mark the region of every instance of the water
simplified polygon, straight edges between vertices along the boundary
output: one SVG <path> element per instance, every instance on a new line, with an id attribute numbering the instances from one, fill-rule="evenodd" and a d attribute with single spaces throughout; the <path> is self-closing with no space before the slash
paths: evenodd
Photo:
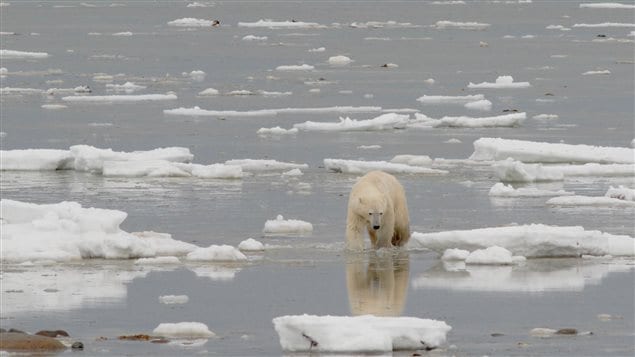
<path id="1" fill-rule="evenodd" d="M 309 164 L 300 179 L 281 180 L 279 175 L 254 176 L 232 181 L 173 178 L 110 178 L 80 172 L 2 172 L 2 197 L 36 203 L 77 201 L 86 206 L 125 210 L 129 215 L 121 228 L 127 231 L 155 230 L 201 246 L 238 243 L 250 236 L 277 247 L 239 265 L 193 264 L 157 269 L 135 266 L 132 262 L 95 260 L 35 267 L 2 266 L 2 326 L 31 330 L 64 328 L 93 355 L 183 355 L 205 353 L 221 355 L 282 355 L 271 319 L 285 314 L 349 315 L 362 312 L 358 306 L 383 306 L 387 313 L 444 320 L 453 327 L 445 347 L 434 355 L 633 355 L 634 314 L 633 260 L 539 259 L 520 267 L 487 268 L 456 271 L 442 265 L 435 253 L 418 252 L 378 259 L 371 253 L 355 256 L 342 253 L 347 196 L 355 176 L 326 172 L 323 158 L 388 160 L 397 154 L 424 154 L 433 157 L 465 159 L 473 152 L 472 142 L 483 136 L 626 147 L 633 138 L 633 43 L 593 42 L 600 35 L 627 40 L 631 28 L 574 28 L 570 31 L 546 30 L 547 25 L 612 22 L 633 23 L 633 10 L 580 9 L 577 2 L 535 2 L 528 4 L 472 2 L 466 5 L 434 5 L 426 3 L 297 2 L 222 2 L 206 8 L 187 8 L 185 2 L 121 2 L 121 8 L 98 2 L 91 8 L 76 2 L 13 2 L 2 10 L 2 31 L 20 33 L 1 36 L 3 49 L 49 52 L 50 58 L 37 60 L 1 60 L 9 73 L 0 86 L 47 89 L 90 85 L 94 95 L 108 94 L 104 83 L 92 81 L 96 72 L 115 76 L 114 83 L 134 82 L 149 87 L 139 93 L 177 92 L 177 101 L 121 104 L 70 104 L 63 110 L 42 110 L 42 103 L 61 103 L 60 96 L 2 96 L 2 149 L 62 148 L 81 143 L 127 151 L 173 146 L 190 147 L 196 163 L 206 164 L 244 158 L 265 158 Z M 635 235 L 632 210 L 585 208 L 547 208 L 543 199 L 489 199 L 487 192 L 497 180 L 488 167 L 456 167 L 446 177 L 399 176 L 408 194 L 412 231 L 425 232 L 532 223 L 578 225 L 615 234 Z M 338 114 L 289 114 L 266 117 L 225 118 L 164 116 L 162 110 L 196 105 L 209 110 L 245 110 L 346 105 L 417 109 L 434 118 L 446 115 L 496 115 L 509 108 L 527 112 L 528 118 L 519 128 L 415 130 L 349 133 L 305 133 L 276 139 L 256 136 L 259 127 L 285 126 L 309 120 L 334 122 Z M 198 347 L 117 341 L 119 335 L 151 332 L 160 322 L 201 321 L 219 336 Z M 455 106 L 423 106 L 414 100 L 422 95 L 461 95 L 481 93 L 494 103 L 492 112 L 478 113 Z M 590 195 L 602 195 L 610 185 L 634 186 L 633 178 L 584 178 L 546 185 L 550 188 Z M 313 234 L 301 237 L 262 237 L 263 223 L 279 214 L 313 223 Z M 252 22 L 262 18 L 317 22 L 330 28 L 290 30 L 250 29 L 236 26 L 239 21 Z M 466 90 L 467 82 L 494 81 L 498 75 L 508 75 L 533 84 L 530 89 Z M 212 86 L 223 93 L 238 89 L 294 92 L 289 97 L 197 97 L 197 93 Z M 528 336 L 534 327 L 573 327 L 594 335 L 543 339 Z M 220 19 L 222 27 L 189 30 L 167 26 L 167 22 L 184 17 Z M 349 23 L 392 20 L 420 25 L 415 28 L 351 29 Z M 491 23 L 486 31 L 431 28 L 439 20 Z M 158 295 L 187 294 L 191 300 L 185 305 L 160 305 Z M 316 71 L 304 73 L 272 71 L 277 65 L 314 64 Z M 327 58 L 341 53 L 355 60 L 352 65 L 339 68 L 328 67 Z M 194 70 L 206 71 L 205 81 L 196 82 L 180 74 Z M 240 40 L 248 34 L 269 37 L 263 44 Z M 531 120 L 532 115 L 558 114 L 557 121 Z M 606 322 L 596 319 L 601 312 L 623 317 Z M 609 69 L 611 75 L 580 75 L 596 69 Z M 359 145 L 381 144 L 380 150 L 359 150 Z M 350 115 L 357 119 L 373 118 L 376 113 Z M 306 85 L 323 77 L 330 84 Z M 311 53 L 306 50 L 324 46 L 326 52 Z M 459 144 L 443 143 L 452 137 L 462 140 Z M 299 183 L 310 183 L 310 191 L 299 189 Z M 380 68 L 391 61 L 399 68 Z M 133 36 L 111 36 L 129 30 Z M 320 94 L 309 93 L 310 88 L 321 88 Z"/>

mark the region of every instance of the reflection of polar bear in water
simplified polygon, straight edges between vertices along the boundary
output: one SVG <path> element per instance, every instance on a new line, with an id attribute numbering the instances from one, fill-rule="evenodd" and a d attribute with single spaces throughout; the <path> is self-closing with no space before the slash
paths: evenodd
<path id="1" fill-rule="evenodd" d="M 379 256 L 371 251 L 367 265 L 362 257 L 354 257 L 352 261 L 347 261 L 346 270 L 348 296 L 352 315 L 361 315 L 370 314 L 378 316 L 400 316 L 404 308 L 409 282 L 409 258 L 407 252 L 398 250 L 398 254 L 388 254 Z"/>
<path id="2" fill-rule="evenodd" d="M 364 248 L 363 234 L 365 229 L 368 232 L 373 248 L 379 248 L 405 245 L 410 238 L 409 223 L 409 216 L 406 199 L 405 192 L 402 186 L 394 176 L 380 171 L 373 171 L 360 178 L 358 182 L 354 185 L 349 196 L 346 234 L 347 248 L 360 250 Z"/>

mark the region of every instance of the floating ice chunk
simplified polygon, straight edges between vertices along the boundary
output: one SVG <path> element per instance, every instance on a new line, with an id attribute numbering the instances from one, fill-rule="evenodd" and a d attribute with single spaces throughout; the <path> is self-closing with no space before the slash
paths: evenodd
<path id="1" fill-rule="evenodd" d="M 438 29 L 455 29 L 476 30 L 485 30 L 492 25 L 486 23 L 470 22 L 461 22 L 447 21 L 438 21 L 432 26 Z"/>
<path id="2" fill-rule="evenodd" d="M 64 202 L 56 204 L 46 204 L 40 205 L 4 199 L 0 201 L 2 225 L 1 236 L 3 246 L 1 253 L 3 261 L 19 262 L 39 260 L 66 261 L 90 258 L 123 259 L 146 257 L 153 257 L 161 253 L 173 256 L 175 251 L 194 249 L 193 245 L 171 239 L 169 235 L 163 235 L 159 239 L 145 238 L 123 231 L 119 227 L 127 215 L 124 211 L 90 208 L 83 208 L 78 202 Z"/>
<path id="3" fill-rule="evenodd" d="M 0 95 L 17 94 L 42 94 L 45 92 L 41 89 L 32 88 L 10 87 L 2 87 L 4 88 L 0 88 Z"/>
<path id="4" fill-rule="evenodd" d="M 356 149 L 367 150 L 371 150 L 380 149 L 383 147 L 380 145 L 361 145 L 356 147 L 358 148 Z"/>
<path id="5" fill-rule="evenodd" d="M 514 82 L 514 81 L 512 76 L 499 76 L 494 83 L 484 82 L 477 84 L 470 82 L 467 87 L 471 89 L 489 89 L 512 88 L 527 88 L 532 86 L 529 82 Z"/>
<path id="6" fill-rule="evenodd" d="M 231 96 L 249 96 L 254 95 L 257 93 L 247 90 L 237 90 L 226 93 L 226 95 Z"/>
<path id="7" fill-rule="evenodd" d="M 463 106 L 468 109 L 469 109 L 485 111 L 490 111 L 492 108 L 492 102 L 488 100 L 484 99 L 485 100 L 480 100 L 472 102 L 467 103 Z"/>
<path id="8" fill-rule="evenodd" d="M 168 26 L 182 27 L 211 27 L 214 25 L 214 21 L 210 20 L 191 18 L 182 18 L 167 22 Z"/>
<path id="9" fill-rule="evenodd" d="M 300 65 L 283 65 L 276 67 L 277 72 L 278 71 L 310 71 L 315 69 L 315 67 L 307 64 L 304 64 Z"/>
<path id="10" fill-rule="evenodd" d="M 419 25 L 415 25 L 411 23 L 406 22 L 404 23 L 400 23 L 396 21 L 390 20 L 388 21 L 379 21 L 357 22 L 352 22 L 348 27 L 355 28 L 413 28 L 420 27 Z"/>
<path id="11" fill-rule="evenodd" d="M 555 197 L 548 200 L 545 204 L 552 206 L 568 206 L 572 207 L 581 206 L 608 207 L 635 207 L 635 202 L 616 198 L 601 196 L 603 197 L 581 196 L 575 195 L 573 196 Z"/>
<path id="12" fill-rule="evenodd" d="M 325 47 L 320 47 L 318 48 L 313 48 L 306 51 L 308 52 L 324 52 L 326 50 Z"/>
<path id="13" fill-rule="evenodd" d="M 597 231 L 588 231 L 579 226 L 565 227 L 536 224 L 529 225 L 488 228 L 430 233 L 413 233 L 409 245 L 414 248 L 427 248 L 441 253 L 447 249 L 454 248 L 469 250 L 482 249 L 493 246 L 501 246 L 514 254 L 530 258 L 543 257 L 578 257 L 584 254 L 588 255 L 601 256 L 609 254 L 615 256 L 635 256 L 635 241 L 633 237 L 622 235 L 614 235 Z"/>
<path id="14" fill-rule="evenodd" d="M 139 90 L 146 89 L 147 87 L 135 84 L 136 83 L 130 82 L 129 81 L 125 83 L 120 85 L 114 84 L 106 84 L 106 88 L 117 92 L 121 92 L 122 91 L 126 93 L 132 93 Z"/>
<path id="15" fill-rule="evenodd" d="M 397 129 L 405 128 L 409 120 L 409 115 L 405 115 L 393 113 L 386 113 L 375 118 L 366 120 L 358 120 L 340 117 L 340 122 L 336 123 L 329 123 L 308 121 L 303 123 L 294 124 L 294 128 L 304 131 L 375 131 Z"/>
<path id="16" fill-rule="evenodd" d="M 392 163 L 404 164 L 414 166 L 428 166 L 432 165 L 433 161 L 429 156 L 425 155 L 396 155 L 389 161 Z"/>
<path id="17" fill-rule="evenodd" d="M 269 91 L 259 90 L 258 93 L 259 94 L 265 97 L 278 97 L 289 96 L 293 94 L 292 92 L 288 91 L 283 92 L 275 91 Z"/>
<path id="18" fill-rule="evenodd" d="M 506 185 L 502 183 L 497 183 L 489 190 L 489 196 L 500 197 L 534 197 L 557 196 L 574 195 L 574 192 L 569 192 L 562 190 L 555 191 L 536 189 L 538 188 L 521 188 L 515 189 L 510 185 Z"/>
<path id="19" fill-rule="evenodd" d="M 183 76 L 187 76 L 191 78 L 193 80 L 197 82 L 201 82 L 205 79 L 206 75 L 206 74 L 204 71 L 200 70 L 194 70 L 190 72 L 189 73 L 185 72 L 182 73 Z"/>
<path id="20" fill-rule="evenodd" d="M 443 321 L 406 317 L 379 317 L 368 315 L 352 317 L 344 316 L 318 316 L 306 315 L 283 316 L 272 319 L 275 329 L 279 336 L 282 351 L 291 352 L 346 353 L 367 353 L 390 352 L 394 350 L 417 350 L 434 349 L 445 343 L 447 334 L 452 328 Z"/>
<path id="21" fill-rule="evenodd" d="M 484 95 L 480 94 L 475 95 L 457 96 L 447 96 L 427 95 L 423 95 L 416 100 L 424 104 L 465 104 L 476 101 L 485 100 Z"/>
<path id="22" fill-rule="evenodd" d="M 479 118 L 463 116 L 457 117 L 444 117 L 440 119 L 425 118 L 422 120 L 413 121 L 409 126 L 414 128 L 418 127 L 425 128 L 452 127 L 472 128 L 493 127 L 515 127 L 521 124 L 526 118 L 526 113 L 522 112 L 489 117 L 479 117 Z"/>
<path id="23" fill-rule="evenodd" d="M 266 36 L 247 35 L 242 38 L 243 41 L 265 41 L 269 38 Z"/>
<path id="24" fill-rule="evenodd" d="M 462 141 L 456 138 L 451 138 L 445 141 L 444 142 L 444 143 L 455 144 L 462 143 Z"/>
<path id="25" fill-rule="evenodd" d="M 511 159 L 503 160 L 492 164 L 496 174 L 500 180 L 512 182 L 557 181 L 563 180 L 567 177 L 586 176 L 635 176 L 635 165 L 631 164 L 609 164 L 605 165 L 593 163 L 581 165 L 555 165 L 527 164 Z"/>
<path id="26" fill-rule="evenodd" d="M 152 101 L 175 100 L 179 98 L 174 94 L 145 94 L 141 95 L 115 95 L 93 96 L 70 96 L 62 97 L 61 99 L 68 102 L 75 103 L 89 103 L 93 102 L 110 103 L 122 103 L 131 102 L 148 101 Z"/>
<path id="27" fill-rule="evenodd" d="M 108 149 L 101 149 L 86 145 L 76 145 L 70 147 L 70 151 L 74 159 L 73 168 L 78 171 L 85 171 L 102 172 L 105 161 L 134 161 L 142 165 L 143 162 L 149 162 L 159 160 L 174 162 L 182 162 L 186 163 L 191 161 L 193 157 L 188 148 L 176 147 L 159 148 L 147 151 L 119 152 Z"/>
<path id="28" fill-rule="evenodd" d="M 294 28 L 292 29 L 309 28 L 326 28 L 326 26 L 311 22 L 293 21 L 275 21 L 267 19 L 265 20 L 261 19 L 255 22 L 238 22 L 238 27 L 244 27 L 257 28 L 262 27 L 275 29 Z"/>
<path id="29" fill-rule="evenodd" d="M 150 160 L 146 161 L 103 161 L 103 176 L 138 177 L 195 177 L 211 179 L 238 179 L 243 177 L 242 167 L 219 164 L 204 165 L 173 162 L 162 160 Z"/>
<path id="30" fill-rule="evenodd" d="M 560 117 L 556 114 L 541 114 L 533 116 L 533 119 L 542 120 L 554 120 L 559 118 Z"/>
<path id="31" fill-rule="evenodd" d="M 278 215 L 275 220 L 266 220 L 263 230 L 264 233 L 275 234 L 288 234 L 295 233 L 300 234 L 309 233 L 313 231 L 313 227 L 311 223 L 304 221 L 291 219 L 286 221 L 282 215 Z"/>
<path id="32" fill-rule="evenodd" d="M 208 88 L 198 93 L 199 96 L 215 96 L 219 95 L 220 92 L 216 89 L 212 88 Z"/>
<path id="33" fill-rule="evenodd" d="M 620 185 L 620 186 L 616 188 L 611 186 L 610 187 L 607 192 L 606 191 L 605 197 L 617 198 L 618 199 L 629 201 L 635 201 L 635 189 L 625 187 Z"/>
<path id="34" fill-rule="evenodd" d="M 374 106 L 340 106 L 328 107 L 306 108 L 292 108 L 266 109 L 247 111 L 239 111 L 227 110 L 219 111 L 205 110 L 196 106 L 192 108 L 182 108 L 163 110 L 164 114 L 173 115 L 196 116 L 235 117 L 274 116 L 280 114 L 315 114 L 338 113 L 364 113 L 381 112 L 383 108 Z"/>
<path id="35" fill-rule="evenodd" d="M 364 174 L 374 170 L 379 170 L 390 173 L 409 174 L 419 174 L 442 175 L 448 174 L 448 171 L 444 170 L 440 170 L 417 166 L 413 166 L 405 164 L 382 161 L 365 161 L 353 160 L 331 159 L 324 159 L 324 164 L 327 169 L 331 171 L 352 174 Z"/>
<path id="36" fill-rule="evenodd" d="M 587 71 L 581 74 L 584 75 L 607 75 L 611 74 L 610 70 L 596 70 L 592 71 Z"/>
<path id="37" fill-rule="evenodd" d="M 470 157 L 471 160 L 503 160 L 511 157 L 511 158 L 525 162 L 543 162 L 560 163 L 564 162 L 579 163 L 595 162 L 598 163 L 635 163 L 635 150 L 628 148 L 591 146 L 587 145 L 574 145 L 555 143 L 536 142 L 519 140 L 513 140 L 497 138 L 480 138 L 474 142 L 475 151 Z"/>
<path id="38" fill-rule="evenodd" d="M 113 33 L 112 36 L 132 36 L 133 34 L 133 33 L 129 31 L 124 31 L 126 32 L 121 32 Z"/>
<path id="39" fill-rule="evenodd" d="M 583 3 L 578 6 L 581 8 L 606 9 L 635 9 L 635 5 L 628 4 L 624 4 L 611 2 L 606 2 L 608 3 Z"/>
<path id="40" fill-rule="evenodd" d="M 243 261 L 247 260 L 247 257 L 237 249 L 235 247 L 227 245 L 211 245 L 206 248 L 197 248 L 186 255 L 186 260 L 193 261 Z"/>
<path id="41" fill-rule="evenodd" d="M 40 59 L 49 57 L 49 54 L 45 52 L 34 52 L 20 51 L 14 50 L 0 49 L 0 58 L 3 59 Z"/>
<path id="42" fill-rule="evenodd" d="M 297 134 L 299 130 L 297 128 L 285 129 L 278 126 L 270 128 L 260 128 L 257 132 L 258 135 L 282 135 L 293 134 Z"/>
<path id="43" fill-rule="evenodd" d="M 265 249 L 263 244 L 260 242 L 252 238 L 249 238 L 245 240 L 240 242 L 238 246 L 238 249 L 242 251 L 262 251 Z"/>
<path id="44" fill-rule="evenodd" d="M 208 338 L 217 336 L 204 324 L 199 322 L 182 322 L 178 323 L 161 323 L 153 330 L 153 334 L 166 337 L 181 338 Z"/>
<path id="45" fill-rule="evenodd" d="M 569 31 L 572 29 L 561 25 L 549 25 L 545 27 L 547 28 L 545 29 L 554 30 Z"/>
<path id="46" fill-rule="evenodd" d="M 465 261 L 470 254 L 470 252 L 466 250 L 458 249 L 446 249 L 443 253 L 441 260 L 448 261 Z"/>
<path id="47" fill-rule="evenodd" d="M 485 249 L 479 249 L 471 252 L 465 260 L 466 264 L 489 265 L 512 265 L 512 253 L 508 250 L 504 248 L 497 246 L 493 246 Z"/>
<path id="48" fill-rule="evenodd" d="M 169 305 L 174 304 L 184 304 L 188 302 L 190 298 L 186 295 L 165 295 L 163 296 L 159 296 L 159 299 L 158 297 L 160 303 Z"/>
<path id="49" fill-rule="evenodd" d="M 606 22 L 604 23 L 588 24 L 584 23 L 576 24 L 573 25 L 574 28 L 589 28 L 620 27 L 635 27 L 635 23 L 616 23 Z"/>
<path id="50" fill-rule="evenodd" d="M 465 1 L 459 0 L 448 0 L 444 1 L 433 1 L 429 4 L 436 5 L 462 5 L 466 4 Z"/>
<path id="51" fill-rule="evenodd" d="M 44 104 L 40 107 L 44 109 L 55 110 L 64 109 L 68 107 L 66 105 L 58 104 Z"/>
<path id="52" fill-rule="evenodd" d="M 242 167 L 242 170 L 252 172 L 258 172 L 277 171 L 295 169 L 304 169 L 308 168 L 308 164 L 300 164 L 263 159 L 262 160 L 256 159 L 236 159 L 232 160 L 225 161 L 225 165 L 232 165 Z"/>
<path id="53" fill-rule="evenodd" d="M 424 80 L 424 83 L 429 84 L 434 84 L 436 82 L 435 79 L 431 78 L 427 78 L 429 79 Z"/>
<path id="54" fill-rule="evenodd" d="M 342 66 L 347 65 L 353 62 L 349 57 L 341 55 L 336 55 L 338 56 L 333 56 L 328 59 L 328 63 L 333 66 Z"/>
<path id="55" fill-rule="evenodd" d="M 162 256 L 160 257 L 144 258 L 140 258 L 135 261 L 136 266 L 137 265 L 154 265 L 175 264 L 180 264 L 180 261 L 178 257 L 172 256 Z"/>
<path id="56" fill-rule="evenodd" d="M 301 176 L 303 175 L 302 171 L 296 168 L 282 173 L 283 176 L 286 177 L 296 177 Z"/>
<path id="57" fill-rule="evenodd" d="M 72 169 L 74 158 L 69 150 L 41 149 L 26 149 L 24 150 L 12 150 L 0 151 L 0 170 L 25 170 L 32 171 L 66 169 Z"/>
<path id="58" fill-rule="evenodd" d="M 380 67 L 389 68 L 398 68 L 399 66 L 398 64 L 392 63 L 388 63 L 384 64 Z"/>
<path id="59" fill-rule="evenodd" d="M 554 336 L 556 334 L 557 330 L 549 328 L 535 328 L 531 330 L 530 331 L 530 335 L 534 337 L 538 337 L 545 338 Z"/>

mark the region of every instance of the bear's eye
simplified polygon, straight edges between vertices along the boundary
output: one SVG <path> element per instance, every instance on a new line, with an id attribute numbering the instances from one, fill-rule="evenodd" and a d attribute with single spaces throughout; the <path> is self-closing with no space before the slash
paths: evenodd
<path id="1" fill-rule="evenodd" d="M 369 216 L 372 216 L 372 212 L 369 212 Z"/>
<path id="2" fill-rule="evenodd" d="M 378 213 L 381 215 L 383 215 L 383 212 Z"/>

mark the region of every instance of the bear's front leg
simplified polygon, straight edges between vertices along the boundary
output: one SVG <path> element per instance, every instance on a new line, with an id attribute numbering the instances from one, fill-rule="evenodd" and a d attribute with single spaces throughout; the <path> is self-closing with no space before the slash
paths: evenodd
<path id="1" fill-rule="evenodd" d="M 348 223 L 346 233 L 346 248 L 352 250 L 364 250 L 363 231 L 363 226 L 360 226 L 353 223 Z"/>

